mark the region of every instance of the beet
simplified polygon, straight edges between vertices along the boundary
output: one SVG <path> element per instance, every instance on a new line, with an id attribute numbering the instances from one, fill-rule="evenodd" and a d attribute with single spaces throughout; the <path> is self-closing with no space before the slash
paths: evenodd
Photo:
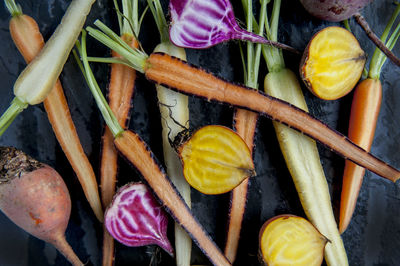
<path id="1" fill-rule="evenodd" d="M 361 9 L 373 0 L 300 0 L 300 1 L 307 11 L 312 15 L 320 19 L 329 21 L 336 22 L 342 21 L 351 17 Z"/>
<path id="2" fill-rule="evenodd" d="M 105 226 L 109 232 L 116 240 L 125 245 L 133 247 L 156 244 L 160 246 L 171 255 L 173 254 L 173 249 L 166 235 L 168 219 L 167 215 L 144 184 L 140 183 L 129 183 L 119 189 L 112 202 L 105 213 Z"/>
<path id="3" fill-rule="evenodd" d="M 53 245 L 74 265 L 83 265 L 70 246 L 66 241 L 65 234 L 69 219 L 71 210 L 71 202 L 69 192 L 62 178 L 54 169 L 47 165 L 39 162 L 22 152 L 14 148 L 8 147 L 0 147 L 0 209 L 10 220 L 30 234 Z"/>

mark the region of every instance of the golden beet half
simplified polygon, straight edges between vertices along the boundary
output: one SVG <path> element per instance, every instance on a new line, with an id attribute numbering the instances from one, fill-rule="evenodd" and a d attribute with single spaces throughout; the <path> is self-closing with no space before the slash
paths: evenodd
<path id="1" fill-rule="evenodd" d="M 304 218 L 292 215 L 281 215 L 272 218 L 265 222 L 261 229 L 259 234 L 260 256 L 264 263 L 270 266 L 283 265 L 302 265 L 306 266 L 321 265 L 323 258 L 325 246 L 328 240 L 316 230 L 313 225 Z"/>
<path id="2" fill-rule="evenodd" d="M 249 149 L 241 137 L 229 128 L 221 126 L 212 125 L 203 127 L 198 130 L 184 143 L 178 149 L 183 166 L 183 172 L 186 179 L 190 185 L 199 191 L 205 194 L 218 194 L 227 192 L 231 190 L 241 183 L 244 179 L 255 174 L 254 166 L 251 154 Z"/>
<path id="3" fill-rule="evenodd" d="M 322 99 L 329 100 L 337 99 L 349 93 L 354 87 L 360 78 L 365 64 L 366 58 L 364 51 L 360 47 L 359 43 L 352 33 L 342 27 L 332 26 L 324 29 L 315 34 L 309 43 L 303 55 L 302 62 L 300 66 L 300 74 L 307 87 L 313 94 Z"/>

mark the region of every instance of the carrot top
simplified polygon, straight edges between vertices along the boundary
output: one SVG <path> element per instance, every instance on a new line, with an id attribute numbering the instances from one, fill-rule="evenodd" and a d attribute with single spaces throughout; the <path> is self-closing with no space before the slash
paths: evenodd
<path id="1" fill-rule="evenodd" d="M 390 36 L 389 40 L 387 40 L 391 29 L 394 23 L 400 12 L 400 3 L 395 2 L 396 8 L 384 30 L 384 31 L 381 37 L 381 41 L 385 43 L 386 47 L 390 50 L 392 50 L 398 39 L 400 35 L 400 21 Z M 379 79 L 382 67 L 385 62 L 387 58 L 383 52 L 378 48 L 376 48 L 371 59 L 370 65 L 370 69 L 368 73 L 368 77 L 374 79 Z"/>
<path id="2" fill-rule="evenodd" d="M 23 14 L 21 7 L 19 4 L 15 4 L 17 3 L 13 0 L 4 0 L 6 7 L 12 16 L 13 17 L 15 17 Z"/>
<path id="3" fill-rule="evenodd" d="M 89 63 L 87 59 L 86 46 L 86 37 L 87 33 L 84 29 L 82 32 L 82 45 L 78 42 L 76 43 L 77 49 L 79 53 L 83 60 L 83 66 L 78 57 L 74 49 L 73 52 L 77 62 L 82 71 L 92 93 L 98 106 L 100 111 L 104 118 L 108 126 L 114 137 L 121 135 L 124 131 L 124 130 L 111 110 L 96 81 L 94 75 L 89 66 Z"/>

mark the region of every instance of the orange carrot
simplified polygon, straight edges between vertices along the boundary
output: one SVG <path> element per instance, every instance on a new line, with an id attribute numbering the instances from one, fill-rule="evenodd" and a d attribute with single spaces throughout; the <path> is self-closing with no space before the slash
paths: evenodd
<path id="1" fill-rule="evenodd" d="M 51 92 L 44 101 L 44 105 L 54 132 L 58 141 L 76 174 L 81 184 L 86 197 L 94 212 L 97 218 L 101 221 L 103 220 L 103 213 L 99 195 L 97 183 L 95 175 L 91 165 L 82 147 L 70 114 L 60 81 L 58 80 Z M 34 19 L 24 14 L 19 9 L 19 12 L 10 10 L 12 14 L 9 27 L 12 38 L 18 49 L 23 56 L 27 63 L 33 60 L 40 51 L 44 45 L 44 41 L 37 24 Z"/>
<path id="2" fill-rule="evenodd" d="M 349 123 L 348 136 L 350 140 L 368 151 L 371 149 L 381 105 L 382 97 L 382 85 L 380 79 L 381 68 L 387 59 L 378 47 L 376 48 L 370 62 L 370 68 L 368 74 L 368 78 L 359 83 L 354 92 Z M 346 161 L 344 171 L 341 197 L 339 223 L 339 230 L 342 234 L 349 225 L 352 215 L 355 209 L 358 196 L 362 183 L 365 172 L 366 170 L 349 161 Z M 400 5 L 398 4 L 386 27 L 381 37 L 381 42 L 386 42 L 386 46 L 391 50 L 394 46 L 400 34 L 400 23 L 398 24 L 387 42 L 388 35 L 397 17 L 400 13 Z"/>
<path id="3" fill-rule="evenodd" d="M 375 132 L 377 122 L 381 104 L 382 94 L 382 88 L 380 80 L 368 78 L 364 80 L 356 87 L 353 98 L 349 124 L 348 137 L 357 144 L 368 151 L 370 150 Z M 365 169 L 349 161 L 346 161 L 344 170 L 340 209 L 340 218 L 339 229 L 342 234 L 347 227 L 353 214 L 365 171 Z"/>
<path id="4" fill-rule="evenodd" d="M 114 113 L 119 124 L 125 129 L 127 126 L 131 108 L 131 101 L 134 90 L 136 77 L 136 73 L 134 69 L 128 67 L 118 63 L 111 63 L 110 81 L 108 91 L 109 104 L 112 111 Z M 101 195 L 103 207 L 107 208 L 111 202 L 116 191 L 116 187 L 118 167 L 118 155 L 113 142 L 113 136 L 109 128 L 106 126 L 102 140 L 101 163 L 100 167 L 101 191 Z M 114 3 L 117 13 L 120 30 L 121 40 L 133 48 L 138 48 L 138 43 L 135 37 L 139 34 L 140 23 L 138 21 L 138 1 L 123 1 L 121 12 L 116 0 Z M 103 241 L 102 266 L 110 266 L 114 264 L 115 250 L 114 243 L 114 239 L 104 226 L 103 231 Z M 112 50 L 112 55 L 113 59 L 119 59 L 122 57 Z"/>
<path id="5" fill-rule="evenodd" d="M 135 70 L 121 64 L 113 63 L 111 66 L 111 70 L 109 88 L 109 96 L 108 94 L 110 108 L 116 116 L 120 125 L 124 128 L 126 128 L 130 110 L 131 108 L 131 100 L 134 90 L 136 75 Z M 101 160 L 101 167 L 100 171 L 101 177 L 101 190 L 103 206 L 107 207 L 111 201 L 113 196 L 115 193 L 115 188 L 117 169 L 117 152 L 113 144 L 113 138 L 111 133 L 107 127 L 103 136 L 103 144 Z M 132 36 L 125 34 L 121 37 L 132 47 L 139 47 L 137 42 Z M 113 57 L 120 57 L 117 53 L 113 52 Z"/>
<path id="6" fill-rule="evenodd" d="M 232 190 L 230 202 L 227 237 L 224 252 L 225 256 L 233 263 L 235 261 L 239 240 L 247 199 L 248 185 L 248 179 L 245 179 L 242 183 L 233 190 Z M 259 114 L 243 109 L 237 109 L 234 118 L 235 123 L 234 127 L 237 132 L 242 138 L 252 152 L 254 144 L 254 137 Z"/>
<path id="7" fill-rule="evenodd" d="M 238 247 L 243 220 L 246 208 L 249 179 L 246 179 L 232 191 L 230 201 L 226 241 L 224 251 L 225 256 L 229 259 L 232 264 L 235 261 Z M 254 142 L 254 138 L 259 114 L 243 109 L 236 109 L 234 116 L 234 128 L 239 135 L 245 142 L 251 153 L 253 152 Z M 247 63 L 243 62 L 246 68 L 245 85 L 250 87 L 257 88 L 261 51 L 261 44 L 254 44 L 250 42 L 247 42 L 247 55 L 246 59 Z M 259 35 L 263 35 L 264 31 L 264 21 L 267 5 L 266 1 L 262 1 L 260 9 L 260 21 L 261 23 L 257 33 Z M 247 31 L 252 32 L 253 30 L 253 23 L 252 4 L 250 0 L 246 2 L 250 5 L 245 12 L 247 20 Z"/>
<path id="8" fill-rule="evenodd" d="M 121 64 L 113 63 L 111 67 L 110 81 L 108 89 L 109 93 L 108 95 L 110 108 L 116 116 L 120 125 L 125 129 L 126 128 L 131 107 L 131 100 L 134 90 L 136 75 L 135 70 Z M 118 165 L 117 164 L 118 155 L 113 142 L 113 136 L 107 126 L 102 139 L 101 165 L 100 169 L 101 187 L 101 197 L 104 208 L 106 208 L 111 202 L 116 190 L 117 174 Z M 103 266 L 109 265 L 113 265 L 114 257 L 114 239 L 104 227 L 103 240 Z M 123 34 L 121 38 L 131 46 L 137 48 L 139 44 L 131 34 Z M 114 50 L 112 53 L 113 57 L 120 58 L 120 57 Z"/>
<path id="9" fill-rule="evenodd" d="M 162 53 L 152 53 L 145 61 L 145 65 L 144 72 L 147 79 L 154 82 L 171 88 L 183 93 L 194 95 L 204 98 L 210 101 L 216 101 L 251 110 L 262 114 L 269 117 L 274 120 L 287 125 L 303 133 L 320 142 L 340 155 L 372 171 L 381 176 L 394 182 L 400 178 L 400 172 L 372 155 L 353 143 L 346 137 L 330 128 L 322 122 L 312 117 L 306 112 L 283 101 L 246 87 L 230 83 L 217 77 L 206 71 L 198 68 L 178 59 Z"/>

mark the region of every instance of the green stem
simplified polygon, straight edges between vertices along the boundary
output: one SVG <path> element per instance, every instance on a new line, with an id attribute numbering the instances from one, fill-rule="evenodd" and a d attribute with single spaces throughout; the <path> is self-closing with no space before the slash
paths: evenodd
<path id="1" fill-rule="evenodd" d="M 90 62 L 104 63 L 109 64 L 113 64 L 113 63 L 125 65 L 129 67 L 132 67 L 132 65 L 128 62 L 125 60 L 121 58 L 107 57 L 109 58 L 97 57 L 87 57 L 87 60 Z"/>
<path id="2" fill-rule="evenodd" d="M 263 55 L 266 62 L 268 68 L 270 72 L 276 72 L 286 67 L 285 65 L 281 49 L 267 45 L 263 45 Z M 271 23 L 269 23 L 267 18 L 265 24 L 266 32 L 270 34 L 268 34 L 268 39 L 272 41 L 277 41 L 278 25 L 280 12 L 281 0 L 275 0 L 273 6 L 272 14 L 271 19 Z"/>
<path id="3" fill-rule="evenodd" d="M 379 79 L 381 70 L 382 67 L 387 58 L 383 52 L 378 48 L 376 48 L 370 62 L 370 69 L 368 75 L 371 78 L 375 79 Z M 390 31 L 394 23 L 400 12 L 400 6 L 397 2 L 397 6 L 389 21 L 386 26 L 382 35 L 380 39 L 383 43 L 385 43 L 389 34 Z M 388 42 L 385 44 L 389 50 L 392 50 L 394 45 L 397 40 L 396 37 L 397 33 L 399 30 L 399 25 L 398 25 L 395 30 L 392 34 Z"/>
<path id="4" fill-rule="evenodd" d="M 245 14 L 248 14 L 249 6 L 247 2 L 249 0 L 242 0 L 242 4 L 243 8 Z M 255 32 L 258 32 L 259 30 L 257 22 L 253 15 L 252 16 L 252 27 L 253 27 Z M 267 4 L 269 1 L 270 0 L 267 0 Z"/>
<path id="5" fill-rule="evenodd" d="M 161 43 L 165 42 L 169 42 L 168 24 L 165 18 L 163 10 L 159 0 L 147 0 L 148 4 L 149 7 L 152 13 L 156 23 L 158 29 L 160 34 Z"/>
<path id="6" fill-rule="evenodd" d="M 121 36 L 123 32 L 123 20 L 122 13 L 119 8 L 119 6 L 117 0 L 113 0 L 115 10 L 116 10 L 118 21 L 120 32 Z"/>
<path id="7" fill-rule="evenodd" d="M 97 105 L 107 125 L 115 138 L 122 134 L 124 130 L 119 124 L 117 119 L 110 108 L 96 81 L 93 73 L 90 68 L 89 63 L 87 58 L 86 45 L 86 31 L 82 31 L 82 47 L 77 46 L 80 53 L 83 64 L 84 71 L 84 75 L 91 92 L 95 99 Z"/>
<path id="8" fill-rule="evenodd" d="M 387 45 L 388 49 L 391 50 L 393 49 L 400 35 L 400 22 L 396 27 L 389 40 L 386 45 Z M 386 57 L 383 57 L 383 59 L 379 64 L 379 72 L 381 72 L 382 67 L 386 60 Z"/>
<path id="9" fill-rule="evenodd" d="M 122 12 L 121 12 L 117 1 L 115 0 L 113 1 L 115 9 L 117 13 L 118 20 L 120 31 L 120 35 L 127 34 L 133 35 L 136 37 L 139 33 L 140 26 L 140 22 L 138 20 L 138 1 L 136 0 L 122 0 Z"/>
<path id="10" fill-rule="evenodd" d="M 132 68 L 144 74 L 144 68 L 148 57 L 143 51 L 131 47 L 126 43 L 116 34 L 110 29 L 100 21 L 96 21 L 94 24 L 101 29 L 97 30 L 87 26 L 87 30 L 90 35 L 97 40 L 102 43 L 106 46 L 119 54 L 123 57 L 130 63 Z"/>
<path id="11" fill-rule="evenodd" d="M 247 42 L 247 68 L 245 63 L 243 63 L 245 67 L 245 84 L 250 87 L 257 88 L 258 84 L 258 78 L 262 45 L 263 44 L 254 44 L 250 42 Z M 254 27 L 258 35 L 262 36 L 264 32 L 264 24 L 266 13 L 267 0 L 261 0 L 260 19 L 260 26 L 255 22 L 254 17 L 252 11 L 252 0 L 246 0 L 246 2 L 243 2 L 244 8 L 246 12 L 247 27 L 246 31 L 252 32 Z M 241 49 L 242 61 L 244 62 L 242 53 Z"/>
<path id="12" fill-rule="evenodd" d="M 20 5 L 16 4 L 17 3 L 13 0 L 4 0 L 6 7 L 9 12 L 12 16 L 13 17 L 19 16 L 23 14 L 22 10 Z"/>
<path id="13" fill-rule="evenodd" d="M 28 105 L 28 104 L 23 102 L 17 97 L 15 97 L 11 103 L 9 107 L 3 114 L 0 118 L 0 136 L 2 136 L 2 135 L 11 124 L 18 115 L 20 113 L 29 106 Z"/>
<path id="14" fill-rule="evenodd" d="M 352 32 L 351 29 L 349 22 L 349 20 L 347 19 L 343 21 L 344 27 L 350 32 Z"/>
<path id="15" fill-rule="evenodd" d="M 252 81 L 254 80 L 254 44 L 251 42 L 247 42 L 247 75 L 246 82 L 248 86 L 255 87 Z M 253 27 L 251 26 L 253 25 L 252 20 L 253 16 L 252 9 L 252 0 L 247 0 L 247 4 L 248 8 L 246 14 L 246 20 L 247 30 L 248 32 L 252 32 Z"/>
<path id="16" fill-rule="evenodd" d="M 258 83 L 258 79 L 260 62 L 261 52 L 263 44 L 255 44 L 255 53 L 253 63 L 254 66 L 253 71 L 253 76 L 251 82 L 254 83 L 250 85 L 252 85 L 252 87 L 256 88 Z M 264 24 L 266 16 L 267 11 L 266 6 L 267 8 L 267 0 L 262 0 L 261 2 L 260 17 L 260 24 L 259 29 L 257 33 L 258 35 L 262 36 L 264 32 L 263 30 L 264 28 Z"/>

